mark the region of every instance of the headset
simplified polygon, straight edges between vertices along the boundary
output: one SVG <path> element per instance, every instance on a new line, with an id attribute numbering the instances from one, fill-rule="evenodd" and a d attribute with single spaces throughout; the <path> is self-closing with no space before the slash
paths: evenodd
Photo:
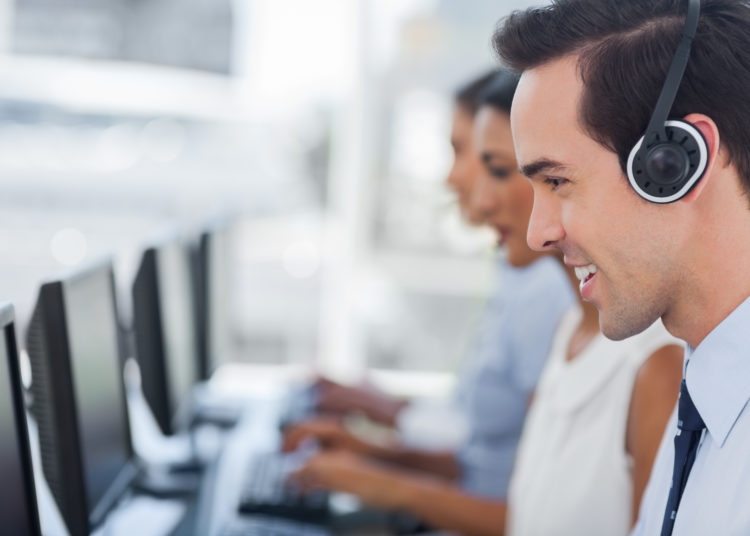
<path id="1" fill-rule="evenodd" d="M 686 68 L 697 28 L 700 9 L 700 0 L 688 0 L 686 20 L 681 39 L 671 63 L 667 76 L 646 131 L 630 152 L 627 163 L 627 173 L 630 184 L 641 197 L 651 202 L 663 204 L 675 202 L 687 195 L 703 176 L 708 165 L 708 148 L 705 139 L 699 130 L 691 123 L 681 120 L 667 120 Z"/>

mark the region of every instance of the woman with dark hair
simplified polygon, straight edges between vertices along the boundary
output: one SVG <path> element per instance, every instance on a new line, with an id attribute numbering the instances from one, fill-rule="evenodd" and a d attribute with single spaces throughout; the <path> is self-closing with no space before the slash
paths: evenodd
<path id="1" fill-rule="evenodd" d="M 494 70 L 477 77 L 455 91 L 454 96 L 454 108 L 451 128 L 450 141 L 454 158 L 446 180 L 447 186 L 455 193 L 459 208 L 466 221 L 474 225 L 482 225 L 479 215 L 473 213 L 471 203 L 471 192 L 481 170 L 482 164 L 478 154 L 473 148 L 473 134 L 474 118 L 478 110 L 482 91 L 488 87 L 498 73 Z M 321 413 L 337 415 L 358 412 L 379 423 L 389 426 L 397 426 L 400 415 L 409 407 L 409 401 L 389 396 L 369 385 L 349 386 L 321 378 L 316 383 L 316 409 Z M 514 88 L 517 83 L 517 78 L 509 78 L 508 82 Z M 509 110 L 513 91 L 506 103 Z M 449 468 L 449 474 L 455 473 L 454 468 Z"/>
<path id="2" fill-rule="evenodd" d="M 454 191 L 462 213 L 464 217 L 469 223 L 477 225 L 482 224 L 479 216 L 472 213 L 470 199 L 473 186 L 481 170 L 481 162 L 477 153 L 473 148 L 473 133 L 474 119 L 478 110 L 482 92 L 489 86 L 497 75 L 497 71 L 491 71 L 467 84 L 456 91 L 453 98 L 455 103 L 451 133 L 451 144 L 454 155 L 454 161 L 447 178 L 447 184 Z M 513 86 L 517 85 L 517 80 L 512 80 Z"/>
<path id="3" fill-rule="evenodd" d="M 601 334 L 597 309 L 578 294 L 578 305 L 565 314 L 557 330 L 550 354 L 535 390 L 518 449 L 507 500 L 508 534 L 521 536 L 554 534 L 605 535 L 626 535 L 633 523 L 664 427 L 676 400 L 682 361 L 680 347 L 659 322 L 641 334 L 622 341 L 610 341 Z M 534 198 L 530 182 L 519 172 L 512 139 L 510 119 L 502 93 L 490 91 L 475 119 L 479 153 L 488 173 L 480 176 L 473 191 L 475 209 L 482 219 L 495 227 L 509 251 L 524 251 L 516 242 L 525 244 Z M 569 287 L 575 288 L 586 275 L 581 268 L 566 267 Z"/>

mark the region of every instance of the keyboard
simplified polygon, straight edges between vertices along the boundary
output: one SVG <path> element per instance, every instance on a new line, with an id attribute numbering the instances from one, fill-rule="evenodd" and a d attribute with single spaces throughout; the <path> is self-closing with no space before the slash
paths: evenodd
<path id="1" fill-rule="evenodd" d="M 298 455 L 269 452 L 253 456 L 248 466 L 244 484 L 240 496 L 238 511 L 243 514 L 262 514 L 305 523 L 324 525 L 331 521 L 331 512 L 329 508 L 329 492 L 321 492 L 303 493 L 293 485 L 287 482 L 288 475 L 300 467 L 304 460 Z"/>

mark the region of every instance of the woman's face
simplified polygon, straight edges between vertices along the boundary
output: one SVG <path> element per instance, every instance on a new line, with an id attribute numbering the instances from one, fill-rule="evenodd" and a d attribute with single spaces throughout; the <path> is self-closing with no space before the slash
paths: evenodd
<path id="1" fill-rule="evenodd" d="M 478 175 L 471 193 L 469 211 L 477 217 L 479 221 L 494 228 L 498 235 L 498 241 L 507 251 L 508 262 L 513 266 L 519 267 L 528 265 L 543 254 L 532 250 L 528 245 L 526 239 L 528 225 L 533 206 L 533 190 L 527 179 L 519 173 L 515 155 L 509 114 L 490 106 L 482 106 L 476 115 L 474 129 L 474 147 L 480 157 L 481 171 Z"/>
<path id="2" fill-rule="evenodd" d="M 474 120 L 471 114 L 464 107 L 457 105 L 455 109 L 451 135 L 451 143 L 454 153 L 454 162 L 447 178 L 447 183 L 456 194 L 462 214 L 471 224 L 477 224 L 481 221 L 471 210 L 471 199 L 472 191 L 478 176 L 481 171 L 481 164 L 478 154 L 473 146 L 473 134 Z"/>

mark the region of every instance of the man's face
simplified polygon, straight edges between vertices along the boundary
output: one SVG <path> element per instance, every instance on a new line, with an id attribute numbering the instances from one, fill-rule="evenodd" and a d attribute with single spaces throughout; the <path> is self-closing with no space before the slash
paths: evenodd
<path id="1" fill-rule="evenodd" d="M 642 200 L 631 189 L 621 170 L 617 156 L 590 138 L 579 125 L 578 113 L 582 82 L 578 74 L 575 57 L 567 57 L 524 72 L 513 104 L 512 127 L 519 165 L 532 182 L 534 193 L 534 206 L 527 237 L 531 247 L 541 250 L 553 247 L 562 251 L 566 265 L 576 267 L 582 297 L 596 306 L 600 313 L 600 325 L 605 335 L 617 341 L 642 331 L 667 312 L 675 295 L 676 285 L 683 275 L 671 261 L 684 244 L 681 237 L 671 235 L 675 214 L 673 205 L 657 206 Z"/>

